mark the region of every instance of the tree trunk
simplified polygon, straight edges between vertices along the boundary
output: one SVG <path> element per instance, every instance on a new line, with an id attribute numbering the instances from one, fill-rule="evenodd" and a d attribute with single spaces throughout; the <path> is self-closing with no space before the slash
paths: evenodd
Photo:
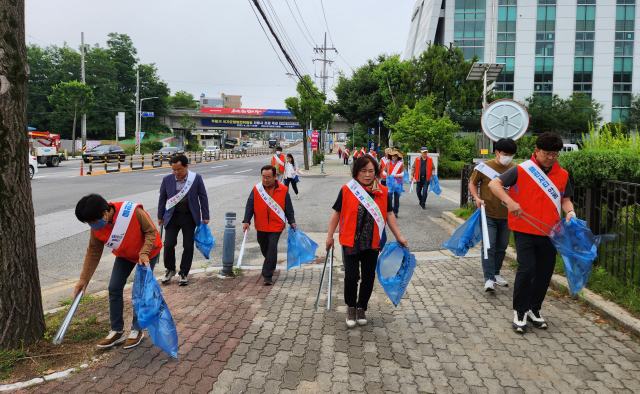
<path id="1" fill-rule="evenodd" d="M 28 165 L 27 100 L 27 87 L 29 68 L 27 63 L 24 22 L 25 14 L 25 0 L 0 1 L 0 145 L 2 149 L 0 160 L 0 349 L 19 348 L 23 339 L 26 346 L 41 338 L 46 329 L 42 307 L 35 239 L 35 227 L 32 194 Z"/>
<path id="2" fill-rule="evenodd" d="M 77 112 L 74 112 L 73 124 L 72 133 L 72 157 L 74 157 L 75 159 L 76 153 L 76 137 L 75 139 L 76 126 Z"/>

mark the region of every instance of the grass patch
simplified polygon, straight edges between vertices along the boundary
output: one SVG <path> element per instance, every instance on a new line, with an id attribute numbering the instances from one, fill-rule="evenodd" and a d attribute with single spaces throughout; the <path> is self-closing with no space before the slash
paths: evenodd
<path id="1" fill-rule="evenodd" d="M 19 350 L 10 349 L 8 350 L 0 350 L 0 379 L 5 379 L 9 377 L 15 365 L 20 359 L 25 357 L 24 346 Z"/>
<path id="2" fill-rule="evenodd" d="M 237 276 L 241 276 L 243 273 L 243 269 L 241 267 L 237 267 L 233 269 L 235 275 Z"/>
<path id="3" fill-rule="evenodd" d="M 466 204 L 466 205 L 457 210 L 453 210 L 452 213 L 458 217 L 464 220 L 468 219 L 474 214 L 477 209 L 476 205 L 474 204 Z"/>
<path id="4" fill-rule="evenodd" d="M 88 303 L 94 301 L 95 299 L 96 298 L 91 295 L 84 295 L 81 300 L 79 304 Z M 67 298 L 69 299 L 64 299 L 59 302 L 60 307 L 61 306 L 70 306 L 73 302 L 74 298 Z"/>
<path id="5" fill-rule="evenodd" d="M 587 287 L 596 293 L 626 308 L 636 317 L 640 317 L 640 286 L 633 283 L 624 283 L 623 281 L 607 272 L 605 268 L 601 267 L 594 267 L 589 280 Z"/>

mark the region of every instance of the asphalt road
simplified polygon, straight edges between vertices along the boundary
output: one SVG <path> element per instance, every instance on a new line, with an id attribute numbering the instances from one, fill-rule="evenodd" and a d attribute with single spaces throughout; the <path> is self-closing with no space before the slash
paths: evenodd
<path id="1" fill-rule="evenodd" d="M 36 239 L 41 283 L 45 310 L 58 306 L 59 300 L 70 298 L 81 269 L 89 237 L 89 227 L 76 219 L 74 213 L 75 203 L 87 193 L 98 193 L 110 201 L 133 201 L 142 204 L 153 220 L 157 217 L 158 194 L 162 178 L 170 173 L 168 168 L 79 177 L 80 162 L 68 161 L 55 168 L 42 167 L 32 182 L 36 227 Z M 271 161 L 269 155 L 192 165 L 191 169 L 203 177 L 208 194 L 211 216 L 210 227 L 219 247 L 211 253 L 211 260 L 206 260 L 196 249 L 192 269 L 221 265 L 225 213 L 234 211 L 237 215 L 236 244 L 236 260 L 242 240 L 241 223 L 247 198 L 253 186 L 260 181 L 260 168 Z M 442 186 L 444 191 L 441 196 L 429 195 L 426 212 L 418 206 L 415 192 L 402 195 L 399 220 L 401 232 L 408 241 L 412 251 L 441 250 L 441 244 L 450 236 L 439 224 L 442 211 L 457 208 L 459 182 L 443 181 Z M 304 232 L 319 244 L 318 262 L 324 261 L 323 247 L 332 206 L 342 185 L 349 181 L 349 175 L 331 175 L 327 176 L 302 176 L 299 184 L 300 200 L 293 200 L 297 223 Z M 114 259 L 111 253 L 105 250 L 98 268 L 88 288 L 89 293 L 106 289 Z M 263 258 L 258 247 L 255 230 L 251 228 L 247 240 L 242 266 L 261 266 Z M 283 231 L 279 245 L 279 265 L 286 265 L 287 231 Z M 298 146 L 284 152 L 293 154 L 296 159 L 302 159 L 302 148 Z M 157 277 L 165 271 L 161 262 L 155 270 Z M 179 262 L 182 251 L 180 237 L 176 253 Z M 394 240 L 393 235 L 388 231 L 389 241 Z"/>

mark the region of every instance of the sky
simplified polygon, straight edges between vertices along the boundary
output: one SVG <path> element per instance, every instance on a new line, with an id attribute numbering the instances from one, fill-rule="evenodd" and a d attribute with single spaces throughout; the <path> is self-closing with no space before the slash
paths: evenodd
<path id="1" fill-rule="evenodd" d="M 242 96 L 243 108 L 285 108 L 284 99 L 296 95 L 296 81 L 286 75 L 290 68 L 267 27 L 263 25 L 269 36 L 268 40 L 259 23 L 249 0 L 153 0 L 112 0 L 105 2 L 90 0 L 26 0 L 26 42 L 43 46 L 52 45 L 80 48 L 82 31 L 85 36 L 85 43 L 106 46 L 107 34 L 114 32 L 130 35 L 142 63 L 155 63 L 161 78 L 168 83 L 172 93 L 183 89 L 197 97 L 202 93 L 219 98 L 221 93 Z M 260 0 L 263 10 L 271 18 L 272 7 L 279 21 L 274 27 L 286 31 L 288 39 L 282 37 L 301 74 L 320 75 L 323 63 L 311 60 L 323 56 L 314 52 L 314 46 L 323 46 L 324 34 L 328 30 L 327 46 L 337 48 L 339 55 L 327 50 L 327 58 L 335 61 L 328 70 L 327 90 L 336 83 L 339 69 L 350 76 L 351 70 L 382 53 L 401 54 L 406 44 L 414 0 Z M 287 68 L 283 66 L 271 45 L 269 39 Z M 336 97 L 331 91 L 328 99 Z M 319 77 L 315 83 L 320 86 L 321 81 Z"/>

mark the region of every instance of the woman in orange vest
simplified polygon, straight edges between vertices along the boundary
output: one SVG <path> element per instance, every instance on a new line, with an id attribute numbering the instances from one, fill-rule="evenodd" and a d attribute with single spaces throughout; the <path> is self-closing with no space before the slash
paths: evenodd
<path id="1" fill-rule="evenodd" d="M 380 159 L 381 175 L 381 184 L 386 186 L 386 181 L 387 175 L 386 170 L 387 164 L 390 160 L 389 155 L 392 150 L 391 148 L 386 148 L 384 154 L 385 155 L 382 155 Z"/>
<path id="2" fill-rule="evenodd" d="M 548 324 L 541 316 L 540 312 L 555 265 L 557 250 L 546 234 L 549 230 L 546 226 L 553 228 L 561 219 L 561 211 L 565 211 L 567 222 L 572 217 L 576 217 L 571 199 L 573 192 L 567 171 L 561 168 L 557 162 L 558 156 L 563 147 L 562 138 L 554 133 L 546 132 L 537 137 L 535 152 L 530 160 L 511 168 L 490 182 L 489 187 L 495 196 L 506 203 L 509 212 L 508 225 L 513 232 L 517 254 L 518 267 L 514 284 L 513 302 L 514 314 L 513 327 L 516 332 L 525 333 L 527 320 L 531 321 L 536 328 L 547 328 Z M 504 191 L 503 187 L 509 187 L 509 192 Z"/>
<path id="3" fill-rule="evenodd" d="M 400 154 L 398 150 L 394 149 L 390 154 L 390 159 L 387 164 L 386 168 L 387 178 L 387 183 L 393 181 L 402 183 L 404 174 L 404 167 L 402 159 Z M 399 207 L 399 202 L 400 194 L 397 192 L 393 192 L 393 212 L 396 218 L 398 217 Z"/>
<path id="4" fill-rule="evenodd" d="M 125 341 L 125 349 L 137 346 L 145 336 L 138 324 L 136 311 L 133 312 L 133 322 L 129 337 L 124 337 L 123 307 L 124 309 L 123 289 L 131 272 L 136 264 L 149 267 L 152 271 L 159 258 L 159 254 L 163 244 L 154 224 L 141 205 L 128 202 L 119 202 L 109 203 L 98 194 L 89 194 L 81 199 L 76 206 L 75 212 L 77 219 L 91 227 L 89 243 L 79 280 L 75 287 L 74 298 L 81 290 L 84 295 L 88 284 L 98 265 L 105 245 L 113 250 L 112 254 L 116 255 L 108 288 L 111 331 L 97 346 L 101 348 L 108 348 Z"/>
<path id="5" fill-rule="evenodd" d="M 257 239 L 262 253 L 265 259 L 263 263 L 262 272 L 265 287 L 272 285 L 272 275 L 276 268 L 277 258 L 277 247 L 281 234 L 285 227 L 285 219 L 292 227 L 296 228 L 293 205 L 286 186 L 276 180 L 276 170 L 273 166 L 267 165 L 261 168 L 262 181 L 254 186 L 247 201 L 243 223 L 243 232 L 249 230 L 252 217 L 256 217 L 254 226 L 257 232 Z"/>
<path id="6" fill-rule="evenodd" d="M 367 322 L 365 313 L 373 288 L 378 255 L 386 240 L 385 224 L 388 224 L 397 241 L 407 247 L 407 241 L 401 236 L 395 216 L 387 214 L 391 211 L 391 200 L 386 187 L 379 184 L 377 179 L 380 175 L 380 169 L 375 159 L 365 154 L 354 163 L 352 171 L 352 180 L 342 187 L 333 206 L 334 211 L 330 220 L 326 245 L 327 250 L 334 247 L 333 235 L 339 223 L 339 243 L 343 246 L 344 265 L 345 269 L 344 292 L 345 302 L 348 307 L 346 319 L 347 327 L 351 328 L 358 324 L 364 326 Z M 358 292 L 358 283 L 361 277 L 360 287 Z"/>
<path id="7" fill-rule="evenodd" d="M 342 162 L 344 163 L 343 166 L 347 166 L 349 162 L 350 153 L 349 149 L 345 147 L 345 148 L 343 156 L 344 161 Z"/>

